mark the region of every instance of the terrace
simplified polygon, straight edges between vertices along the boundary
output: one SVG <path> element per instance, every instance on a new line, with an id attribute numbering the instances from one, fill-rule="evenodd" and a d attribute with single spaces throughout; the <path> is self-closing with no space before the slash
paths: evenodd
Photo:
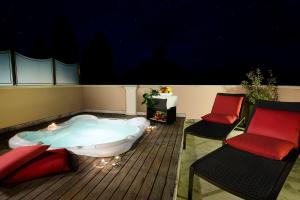
<path id="1" fill-rule="evenodd" d="M 299 58 L 300 32 L 300 1 L 209 1 L 165 0 L 133 1 L 115 0 L 111 1 L 35 0 L 30 1 L 11 0 L 1 1 L 0 26 L 0 200 L 61 199 L 113 200 L 117 199 L 186 200 L 252 199 L 259 200 L 300 200 L 300 62 Z"/>
<path id="2" fill-rule="evenodd" d="M 209 112 L 213 103 L 215 95 L 219 92 L 236 93 L 243 91 L 240 86 L 204 86 L 198 85 L 190 86 L 172 85 L 173 93 L 177 95 L 179 100 L 177 106 L 177 118 L 176 123 L 170 125 L 157 123 L 157 129 L 150 133 L 145 132 L 142 136 L 129 151 L 121 155 L 122 159 L 120 166 L 114 167 L 108 163 L 104 168 L 97 167 L 102 159 L 83 156 L 79 156 L 79 169 L 75 172 L 66 173 L 37 179 L 16 185 L 10 188 L 1 187 L 0 199 L 110 199 L 187 199 L 188 179 L 188 169 L 191 163 L 215 149 L 221 146 L 221 142 L 192 136 L 187 136 L 187 149 L 182 151 L 182 144 L 183 128 L 199 119 L 199 116 Z M 149 89 L 149 86 L 140 85 L 136 86 L 108 85 L 89 86 L 81 85 L 55 85 L 53 86 L 6 86 L 0 88 L 1 102 L 0 108 L 1 112 L 1 155 L 8 150 L 7 141 L 9 137 L 22 130 L 35 130 L 46 127 L 51 121 L 60 122 L 80 113 L 92 113 L 102 117 L 132 118 L 137 115 L 145 115 L 145 107 L 141 105 L 142 94 Z M 238 199 L 238 198 L 202 180 L 195 178 L 194 199 Z M 298 199 L 300 195 L 298 189 L 300 182 L 298 177 L 300 173 L 299 169 L 300 163 L 299 157 L 279 194 L 278 199 Z M 279 86 L 279 101 L 300 101 L 300 87 Z M 129 97 L 127 87 L 135 87 L 136 95 Z M 199 192 L 197 185 L 203 189 Z M 230 137 L 239 133 L 233 132 Z M 129 99 L 135 100 L 129 104 Z M 158 87 L 153 84 L 153 88 Z M 134 108 L 130 107 L 135 104 Z"/>

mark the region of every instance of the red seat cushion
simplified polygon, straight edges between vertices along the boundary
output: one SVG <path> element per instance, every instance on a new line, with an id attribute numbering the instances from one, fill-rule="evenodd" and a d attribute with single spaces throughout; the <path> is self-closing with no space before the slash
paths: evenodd
<path id="1" fill-rule="evenodd" d="M 204 116 L 202 116 L 202 119 L 206 121 L 218 123 L 227 124 L 232 124 L 237 120 L 237 116 L 235 115 L 231 115 L 217 114 L 212 113 L 208 114 Z"/>
<path id="2" fill-rule="evenodd" d="M 300 112 L 292 112 L 280 110 L 275 110 L 263 108 L 256 108 L 252 119 L 250 122 L 247 132 L 251 134 L 261 135 L 275 138 L 288 141 L 294 144 L 294 147 L 298 148 L 299 144 L 300 124 Z"/>
<path id="3" fill-rule="evenodd" d="M 233 96 L 217 95 L 215 99 L 213 107 L 211 113 L 217 114 L 232 115 L 239 116 L 244 96 Z"/>
<path id="4" fill-rule="evenodd" d="M 55 150 L 50 150 L 45 152 L 34 160 L 32 160 L 21 168 L 9 176 L 3 181 L 6 183 L 17 183 L 49 175 L 54 174 L 61 172 L 65 172 L 70 171 L 72 167 L 70 165 L 69 159 L 69 154 L 67 150 L 63 149 L 57 149 Z"/>
<path id="5" fill-rule="evenodd" d="M 250 134 L 245 133 L 245 134 L 240 135 L 226 140 L 226 143 L 231 146 L 238 149 L 261 156 L 277 160 L 281 160 L 293 149 L 294 145 L 293 143 L 287 141 L 269 137 L 260 135 Z"/>
<path id="6" fill-rule="evenodd" d="M 44 152 L 49 148 L 49 145 L 37 145 L 33 146 L 28 146 L 20 147 L 13 149 L 5 154 L 0 156 L 0 180 L 1 180 L 29 161 L 35 158 L 40 155 Z"/>

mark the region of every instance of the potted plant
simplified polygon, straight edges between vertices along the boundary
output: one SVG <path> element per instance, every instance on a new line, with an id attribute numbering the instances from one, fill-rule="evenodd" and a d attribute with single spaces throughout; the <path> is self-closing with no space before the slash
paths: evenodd
<path id="1" fill-rule="evenodd" d="M 146 104 L 147 108 L 147 119 L 150 119 L 163 122 L 167 122 L 167 113 L 168 111 L 161 107 L 163 103 L 167 101 L 167 99 L 161 99 L 161 101 L 158 101 L 160 100 L 152 98 L 155 96 L 171 96 L 172 94 L 172 88 L 170 87 L 164 87 L 160 86 L 159 89 L 152 89 L 151 87 L 150 91 L 143 94 L 143 100 L 142 104 Z"/>
<path id="2" fill-rule="evenodd" d="M 241 82 L 241 86 L 245 89 L 246 93 L 247 94 L 245 94 L 249 104 L 249 113 L 251 113 L 253 109 L 253 105 L 255 104 L 257 100 L 267 100 L 274 101 L 278 100 L 278 94 L 276 82 L 276 78 L 272 75 L 272 70 L 268 70 L 268 76 L 266 79 L 263 74 L 259 68 L 255 70 L 251 71 L 246 74 L 248 80 L 244 80 Z"/>
<path id="3" fill-rule="evenodd" d="M 154 89 L 152 89 L 151 87 L 150 92 L 147 92 L 143 94 L 143 100 L 142 104 L 146 104 L 148 106 L 146 107 L 153 108 L 155 105 L 155 103 L 153 99 L 153 96 L 164 95 L 168 96 L 171 95 L 172 95 L 172 88 L 170 87 L 165 86 L 165 87 L 160 86 L 158 90 Z"/>
<path id="4" fill-rule="evenodd" d="M 150 89 L 150 92 L 144 93 L 143 96 L 143 100 L 142 104 L 146 104 L 148 108 L 153 108 L 155 104 L 154 99 L 153 101 L 153 96 L 157 96 L 159 95 L 159 91 L 154 89 Z"/>

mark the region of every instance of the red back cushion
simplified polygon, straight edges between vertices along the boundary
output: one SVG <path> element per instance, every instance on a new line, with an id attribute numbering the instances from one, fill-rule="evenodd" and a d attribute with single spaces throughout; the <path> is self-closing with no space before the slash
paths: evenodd
<path id="1" fill-rule="evenodd" d="M 239 115 L 243 100 L 244 97 L 242 96 L 233 96 L 217 95 L 214 102 L 213 108 L 211 113 L 220 114 L 230 115 L 234 115 L 239 116 Z"/>
<path id="2" fill-rule="evenodd" d="M 275 110 L 263 108 L 256 108 L 252 119 L 250 122 L 247 132 L 251 134 L 262 135 L 292 142 L 296 148 L 299 146 L 300 122 L 300 112 L 294 112 L 279 110 Z"/>
<path id="3" fill-rule="evenodd" d="M 13 149 L 5 154 L 0 156 L 0 180 L 1 180 L 29 161 L 35 158 L 44 152 L 49 148 L 49 145 L 36 145 L 34 146 L 28 146 L 20 147 Z"/>
<path id="4" fill-rule="evenodd" d="M 235 115 L 231 115 L 217 114 L 212 113 L 208 114 L 204 116 L 202 116 L 202 119 L 206 121 L 218 123 L 225 124 L 232 124 L 237 120 L 237 116 Z"/>
<path id="5" fill-rule="evenodd" d="M 67 150 L 63 149 L 57 149 L 55 150 L 50 150 L 45 152 L 41 155 L 33 160 L 32 160 L 21 168 L 6 178 L 4 182 L 7 183 L 17 183 L 45 176 L 62 172 L 70 171 L 71 167 L 69 163 L 69 154 Z"/>
<path id="6" fill-rule="evenodd" d="M 227 144 L 238 149 L 254 154 L 272 159 L 278 160 L 282 160 L 290 151 L 294 146 L 294 144 L 290 142 L 283 140 L 278 139 L 265 136 L 252 134 L 247 134 L 247 133 L 232 138 L 227 140 L 226 141 Z"/>

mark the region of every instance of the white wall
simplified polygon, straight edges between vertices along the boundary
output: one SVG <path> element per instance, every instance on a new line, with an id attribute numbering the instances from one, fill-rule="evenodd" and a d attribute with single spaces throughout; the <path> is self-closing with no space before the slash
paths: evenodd
<path id="1" fill-rule="evenodd" d="M 100 86 L 68 86 L 22 87 L 18 86 L 4 87 L 0 87 L 0 129 L 3 128 L 58 115 L 85 110 L 90 111 L 97 111 L 119 113 L 125 113 L 126 109 L 126 93 L 123 85 L 102 85 Z M 205 85 L 171 85 L 174 95 L 178 95 L 177 113 L 185 114 L 188 119 L 198 119 L 203 115 L 210 112 L 215 96 L 218 92 L 239 93 L 244 90 L 239 86 Z M 289 101 L 300 102 L 300 87 L 279 86 L 279 101 Z M 146 106 L 141 104 L 143 99 L 142 94 L 152 88 L 160 87 L 156 85 L 151 86 L 139 85 L 137 91 L 137 112 L 146 112 Z"/>

